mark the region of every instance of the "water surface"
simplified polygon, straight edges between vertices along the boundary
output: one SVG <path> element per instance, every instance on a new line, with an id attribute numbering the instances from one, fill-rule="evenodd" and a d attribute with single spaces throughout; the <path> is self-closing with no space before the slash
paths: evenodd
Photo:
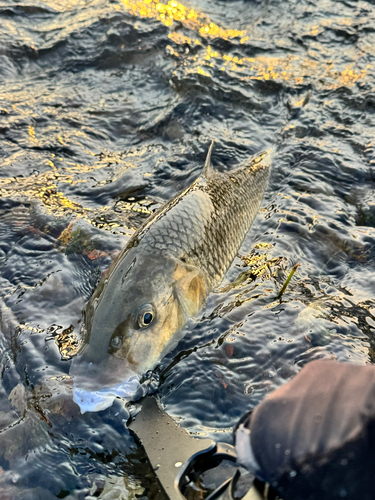
<path id="1" fill-rule="evenodd" d="M 210 298 L 196 325 L 159 366 L 160 392 L 165 409 L 193 434 L 231 442 L 231 432 L 240 415 L 260 402 L 264 396 L 294 375 L 306 362 L 323 357 L 364 364 L 373 362 L 375 321 L 374 280 L 375 231 L 374 112 L 375 7 L 371 1 L 285 1 L 211 0 L 159 3 L 153 0 L 0 0 L 0 274 L 2 309 L 0 411 L 0 497 L 6 499 L 158 498 L 158 486 L 144 455 L 124 426 L 129 412 L 118 400 L 108 411 L 82 414 L 72 400 L 72 389 L 68 373 L 83 308 L 99 278 L 138 226 L 156 209 L 200 175 L 209 142 L 214 139 L 213 163 L 218 170 L 229 171 L 262 149 L 275 148 L 271 180 L 261 210 L 223 284 Z M 293 265 L 301 263 L 280 303 L 276 295 Z"/>

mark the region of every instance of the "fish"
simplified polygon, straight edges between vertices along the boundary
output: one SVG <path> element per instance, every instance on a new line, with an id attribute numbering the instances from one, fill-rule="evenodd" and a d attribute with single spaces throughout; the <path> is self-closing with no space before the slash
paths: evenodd
<path id="1" fill-rule="evenodd" d="M 116 397 L 131 399 L 139 387 L 142 376 L 147 372 L 154 369 L 163 357 L 174 349 L 184 333 L 184 326 L 201 311 L 209 294 L 217 288 L 236 255 L 259 210 L 269 180 L 271 160 L 270 151 L 259 153 L 234 170 L 225 172 L 215 170 L 211 162 L 213 143 L 211 143 L 201 176 L 152 215 L 146 221 L 134 234 L 103 276 L 85 309 L 81 329 L 82 347 L 72 361 L 70 374 L 74 382 L 74 400 L 80 407 L 81 413 L 88 411 L 100 411 L 111 406 Z"/>

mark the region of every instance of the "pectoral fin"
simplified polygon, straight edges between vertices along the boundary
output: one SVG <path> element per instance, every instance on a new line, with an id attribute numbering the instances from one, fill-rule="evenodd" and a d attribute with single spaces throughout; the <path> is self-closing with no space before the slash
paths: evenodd
<path id="1" fill-rule="evenodd" d="M 198 268 L 194 266 L 191 266 L 180 261 L 178 261 L 173 276 L 175 280 L 174 287 L 180 302 L 185 312 L 188 316 L 193 317 L 198 313 L 203 306 L 208 292 L 204 273 Z"/>

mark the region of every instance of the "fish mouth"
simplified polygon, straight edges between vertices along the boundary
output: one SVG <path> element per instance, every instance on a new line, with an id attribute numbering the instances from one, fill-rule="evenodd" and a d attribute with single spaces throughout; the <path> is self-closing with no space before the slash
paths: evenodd
<path id="1" fill-rule="evenodd" d="M 134 375 L 129 378 L 111 387 L 105 387 L 98 390 L 94 390 L 92 391 L 77 387 L 75 383 L 73 385 L 73 400 L 79 407 L 82 414 L 89 412 L 96 412 L 104 410 L 110 407 L 116 398 L 121 398 L 127 400 L 131 400 L 135 395 L 140 385 L 140 375 Z"/>
<path id="2" fill-rule="evenodd" d="M 104 358 L 104 360 L 96 360 L 89 352 L 75 357 L 72 361 L 69 373 L 73 381 L 73 400 L 79 407 L 82 414 L 86 412 L 96 412 L 104 410 L 110 407 L 116 398 L 121 398 L 127 400 L 132 400 L 140 386 L 141 375 L 137 373 L 124 363 L 124 360 L 116 358 L 112 356 Z"/>

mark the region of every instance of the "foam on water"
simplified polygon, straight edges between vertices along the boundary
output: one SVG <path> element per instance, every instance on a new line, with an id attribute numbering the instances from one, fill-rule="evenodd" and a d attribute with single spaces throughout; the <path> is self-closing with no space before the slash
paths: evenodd
<path id="1" fill-rule="evenodd" d="M 87 391 L 74 385 L 73 396 L 73 400 L 80 408 L 81 413 L 90 412 L 96 412 L 104 410 L 110 407 L 116 397 L 127 399 L 131 399 L 135 394 L 140 385 L 140 376 L 135 375 L 130 378 L 112 387 L 101 389 L 97 391 Z"/>

